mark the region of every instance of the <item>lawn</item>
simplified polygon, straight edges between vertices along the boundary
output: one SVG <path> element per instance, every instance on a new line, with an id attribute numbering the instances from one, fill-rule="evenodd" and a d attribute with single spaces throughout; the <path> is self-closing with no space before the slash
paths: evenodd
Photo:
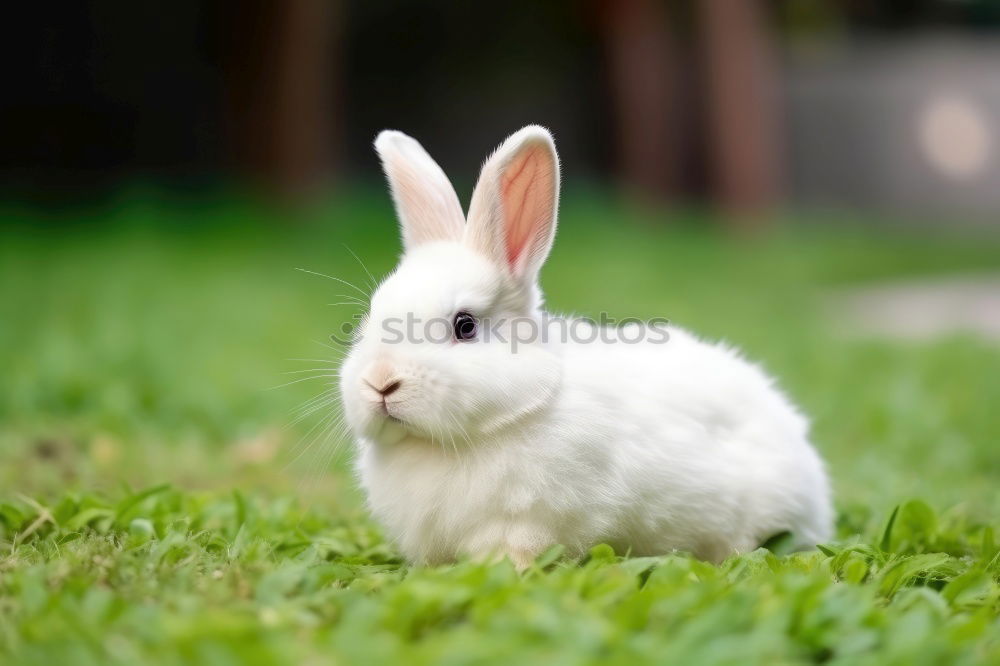
<path id="1" fill-rule="evenodd" d="M 353 250 L 376 277 L 391 269 L 398 249 L 387 197 L 364 190 L 317 210 L 277 213 L 232 198 L 179 200 L 148 193 L 125 195 L 99 210 L 44 215 L 7 206 L 0 219 L 0 664 L 339 664 L 394 663 L 601 664 L 1000 663 L 1000 347 L 966 334 L 918 344 L 852 336 L 827 305 L 830 292 L 889 279 L 1000 270 L 1000 238 L 878 231 L 863 225 L 786 220 L 773 232 L 748 241 L 711 233 L 702 215 L 676 214 L 669 222 L 582 192 L 566 198 L 559 241 L 543 276 L 551 308 L 593 315 L 664 316 L 711 337 L 735 342 L 767 366 L 813 419 L 816 444 L 830 465 L 839 517 L 837 539 L 815 552 L 789 554 L 759 550 L 714 566 L 677 554 L 635 560 L 598 545 L 584 561 L 569 561 L 554 548 L 522 575 L 505 563 L 408 568 L 366 515 L 349 473 L 350 446 L 325 432 L 336 407 L 324 402 L 339 350 L 330 338 L 356 314 L 341 296 L 352 288 L 295 268 L 333 275 L 362 286 L 368 279 Z"/>

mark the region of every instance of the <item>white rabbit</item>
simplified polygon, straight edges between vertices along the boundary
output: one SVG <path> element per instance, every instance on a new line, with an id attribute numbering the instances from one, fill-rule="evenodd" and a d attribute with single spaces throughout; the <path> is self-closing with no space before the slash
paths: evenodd
<path id="1" fill-rule="evenodd" d="M 604 541 L 621 553 L 640 555 L 685 551 L 713 562 L 756 547 L 776 533 L 790 532 L 798 548 L 810 547 L 830 536 L 832 515 L 828 482 L 821 460 L 809 442 L 807 422 L 760 369 L 726 346 L 706 343 L 677 327 L 632 327 L 629 337 L 585 320 L 547 320 L 536 279 L 555 236 L 560 168 L 551 134 L 543 128 L 529 125 L 512 135 L 485 161 L 466 219 L 449 180 L 416 140 L 396 131 L 383 131 L 374 142 L 390 184 L 406 250 L 397 269 L 375 290 L 368 315 L 343 366 L 340 385 L 345 416 L 357 440 L 356 468 L 371 510 L 411 562 L 434 564 L 461 557 L 508 557 L 521 569 L 552 544 L 562 544 L 575 556 Z M 649 338 L 635 343 L 636 332 Z"/>

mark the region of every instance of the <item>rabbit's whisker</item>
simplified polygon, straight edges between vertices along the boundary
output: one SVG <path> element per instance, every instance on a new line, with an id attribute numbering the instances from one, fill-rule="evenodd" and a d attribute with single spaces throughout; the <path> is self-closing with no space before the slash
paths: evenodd
<path id="1" fill-rule="evenodd" d="M 327 378 L 335 378 L 339 377 L 339 371 L 338 373 L 317 375 L 308 377 L 301 378 L 282 384 L 264 389 L 267 390 L 274 390 L 296 384 L 305 381 L 309 381 Z"/>
<path id="2" fill-rule="evenodd" d="M 344 248 L 352 255 L 366 273 L 369 279 L 369 283 L 373 292 L 377 287 L 377 281 L 364 263 L 356 253 L 345 243 L 343 243 Z"/>
<path id="3" fill-rule="evenodd" d="M 335 413 L 331 413 L 315 424 L 311 427 L 307 431 L 289 451 L 289 455 L 295 456 L 282 468 L 286 470 L 301 458 L 301 456 L 311 449 L 317 439 L 313 435 L 319 428 L 322 433 L 322 430 L 336 418 Z"/>
<path id="4" fill-rule="evenodd" d="M 336 396 L 326 396 L 325 399 L 319 401 L 307 408 L 300 408 L 300 413 L 293 418 L 285 427 L 292 427 L 321 410 L 335 406 L 336 400 Z"/>
<path id="5" fill-rule="evenodd" d="M 356 285 L 346 280 L 333 276 L 302 268 L 296 268 L 295 270 L 309 274 L 310 274 L 336 281 L 352 288 L 359 292 L 366 300 L 370 300 L 370 293 L 366 292 Z"/>

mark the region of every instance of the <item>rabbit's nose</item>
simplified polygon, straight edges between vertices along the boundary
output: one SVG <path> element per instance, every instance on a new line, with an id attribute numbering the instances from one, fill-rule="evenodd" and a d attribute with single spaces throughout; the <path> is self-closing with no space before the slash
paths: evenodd
<path id="1" fill-rule="evenodd" d="M 366 379 L 363 379 L 364 383 L 383 398 L 384 398 L 398 390 L 401 386 L 401 380 L 394 380 L 385 384 L 380 387 L 374 384 L 370 381 Z"/>
<path id="2" fill-rule="evenodd" d="M 401 381 L 395 380 L 385 385 L 380 388 L 372 387 L 379 393 L 384 397 L 385 397 L 393 393 L 401 387 Z"/>
<path id="3" fill-rule="evenodd" d="M 378 362 L 369 368 L 362 380 L 367 386 L 384 398 L 398 390 L 401 386 L 401 381 L 390 364 L 383 362 Z"/>

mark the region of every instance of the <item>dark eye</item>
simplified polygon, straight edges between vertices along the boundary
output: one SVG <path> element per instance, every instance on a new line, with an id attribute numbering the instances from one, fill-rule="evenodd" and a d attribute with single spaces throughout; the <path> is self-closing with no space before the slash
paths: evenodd
<path id="1" fill-rule="evenodd" d="M 466 312 L 460 312 L 455 315 L 454 322 L 454 331 L 455 339 L 460 341 L 465 340 L 470 340 L 476 336 L 478 328 L 478 322 L 474 316 Z"/>

